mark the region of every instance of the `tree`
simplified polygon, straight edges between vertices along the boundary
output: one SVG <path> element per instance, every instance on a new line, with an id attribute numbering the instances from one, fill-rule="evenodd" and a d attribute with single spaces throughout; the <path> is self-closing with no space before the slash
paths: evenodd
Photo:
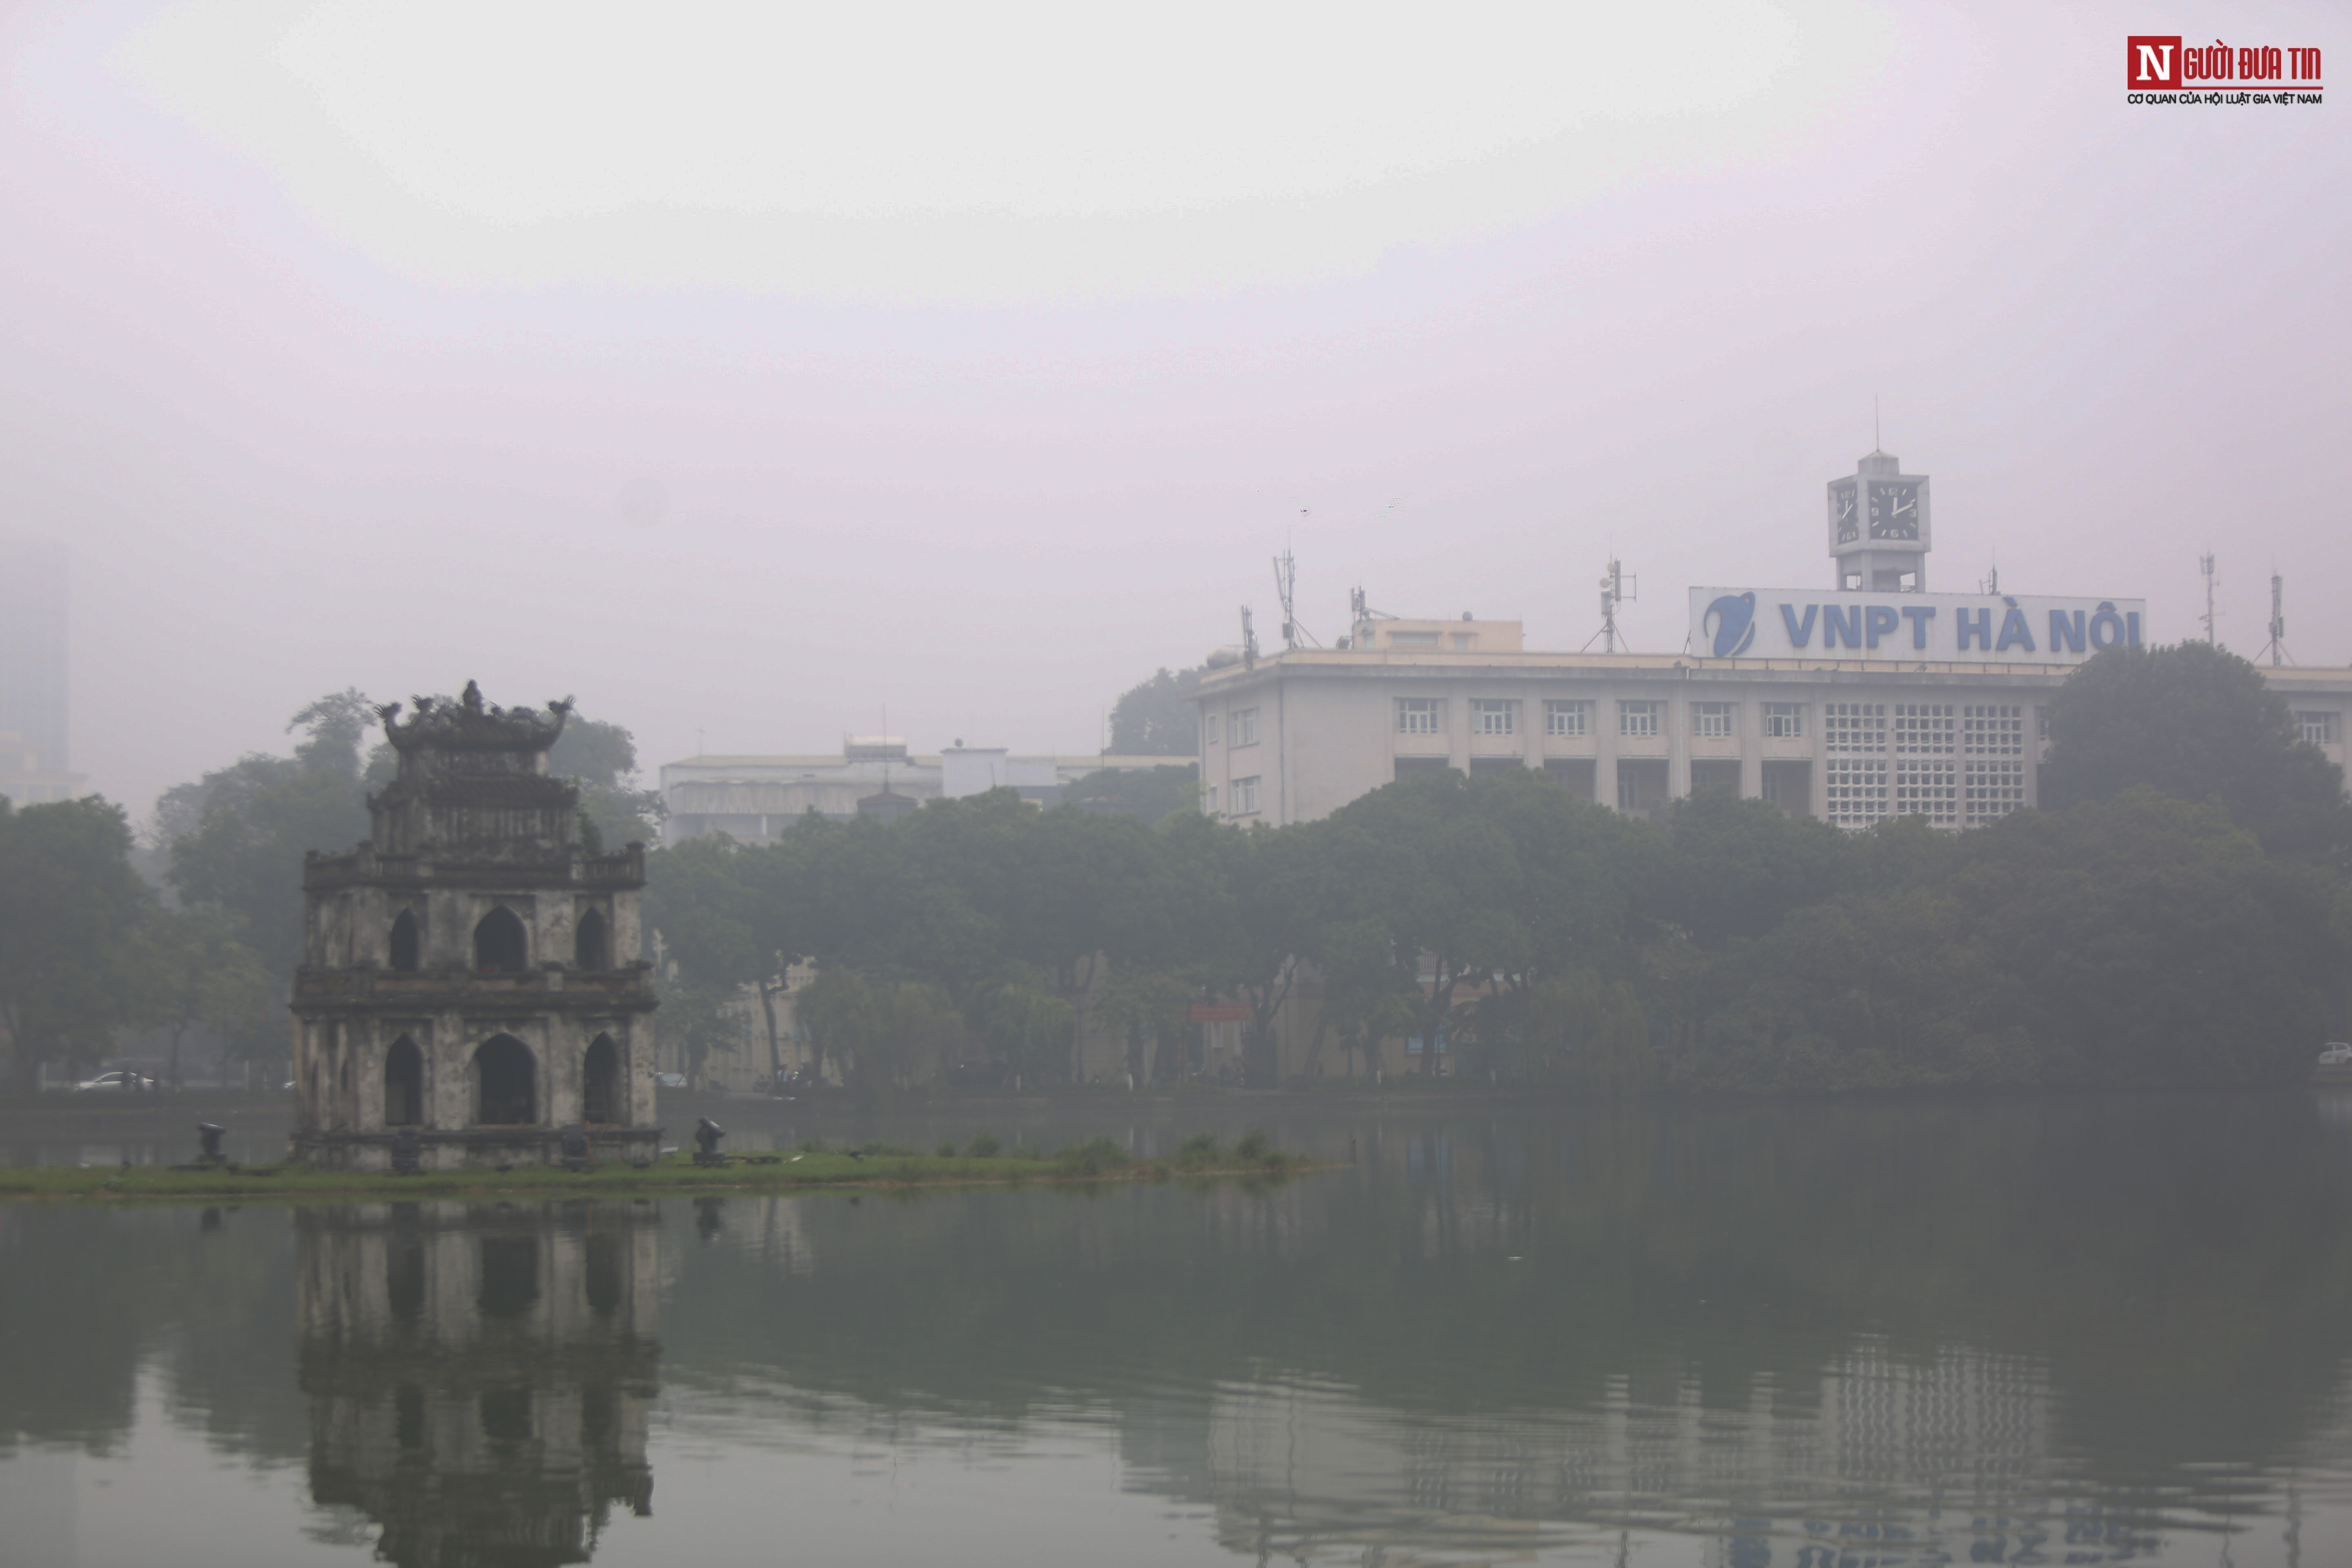
<path id="1" fill-rule="evenodd" d="M 168 1044 L 164 1080 L 176 1089 L 182 1085 L 182 1051 L 184 1039 L 193 1029 L 206 1028 L 219 1038 L 226 1055 L 249 1055 L 261 1047 L 281 1055 L 287 1037 L 283 1014 L 275 1007 L 276 990 L 257 954 L 242 940 L 236 919 L 218 910 L 159 912 L 146 923 L 144 948 L 138 961 L 147 996 L 146 1016 L 162 1027 Z"/>
<path id="2" fill-rule="evenodd" d="M 131 835 L 122 809 L 94 797 L 14 809 L 0 797 L 0 1027 L 12 1046 L 9 1089 L 19 1095 L 35 1092 L 44 1061 L 78 1065 L 104 1058 L 117 1028 L 138 1020 L 142 1001 L 141 931 L 155 912 L 153 895 L 131 863 Z"/>
<path id="3" fill-rule="evenodd" d="M 2075 670 L 2045 709 L 2051 749 L 2040 770 L 2041 803 L 2046 811 L 2112 797 L 2140 784 L 2185 801 L 2216 800 L 2272 854 L 2352 871 L 2352 804 L 2346 800 L 2342 770 L 2304 739 L 2286 700 L 2269 687 L 2255 666 L 2209 643 L 2187 642 L 2156 648 L 2117 647 L 2100 653 Z"/>
<path id="4" fill-rule="evenodd" d="M 1136 816 L 1148 824 L 1157 824 L 1179 813 L 1198 813 L 1200 801 L 1200 782 L 1197 763 L 1164 764 L 1143 770 L 1101 770 L 1087 775 L 1068 787 L 1064 802 L 1084 812 Z"/>
<path id="5" fill-rule="evenodd" d="M 1194 701 L 1203 671 L 1203 667 L 1173 673 L 1164 668 L 1122 694 L 1112 708 L 1110 752 L 1122 755 L 1197 756 L 1200 750 L 1198 715 Z"/>
<path id="6" fill-rule="evenodd" d="M 635 747 L 632 731 L 617 724 L 585 719 L 575 709 L 549 754 L 549 772 L 577 785 L 583 825 L 593 836 L 589 849 L 615 849 L 629 842 L 656 842 L 667 807 L 659 790 L 639 787 Z"/>
<path id="7" fill-rule="evenodd" d="M 168 846 L 170 885 L 187 907 L 211 909 L 236 918 L 268 972 L 284 984 L 300 961 L 303 942 L 302 867 L 306 850 L 344 850 L 368 833 L 359 747 L 374 711 L 362 693 L 348 689 L 306 706 L 288 725 L 306 732 L 290 759 L 255 754 L 167 793 L 157 805 L 157 835 Z"/>

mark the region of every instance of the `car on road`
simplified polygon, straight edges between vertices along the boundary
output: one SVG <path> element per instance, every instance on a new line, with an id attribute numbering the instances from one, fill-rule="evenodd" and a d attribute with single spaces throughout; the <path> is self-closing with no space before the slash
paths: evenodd
<path id="1" fill-rule="evenodd" d="M 2352 1066 L 2352 1042 L 2330 1042 L 2318 1056 L 2318 1064 L 2322 1066 Z"/>
<path id="2" fill-rule="evenodd" d="M 132 1092 L 152 1089 L 156 1085 L 155 1080 L 132 1070 L 124 1069 L 103 1073 L 92 1079 L 76 1083 L 73 1087 L 74 1093 L 97 1092 Z"/>

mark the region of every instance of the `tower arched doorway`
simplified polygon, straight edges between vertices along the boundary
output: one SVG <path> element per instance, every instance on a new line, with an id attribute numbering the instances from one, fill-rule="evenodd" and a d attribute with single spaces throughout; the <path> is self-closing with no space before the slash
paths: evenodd
<path id="1" fill-rule="evenodd" d="M 484 1043 L 474 1055 L 473 1068 L 477 1123 L 489 1125 L 534 1125 L 538 1121 L 536 1063 L 528 1047 L 510 1035 L 498 1035 Z"/>
<path id="2" fill-rule="evenodd" d="M 528 963 L 528 944 L 522 922 L 510 910 L 499 906 L 485 915 L 474 929 L 475 965 L 479 971 L 509 973 L 524 971 Z"/>
<path id="3" fill-rule="evenodd" d="M 383 1072 L 383 1123 L 387 1128 L 422 1125 L 423 1119 L 423 1063 L 421 1052 L 411 1038 L 404 1035 L 386 1052 Z"/>
<path id="4" fill-rule="evenodd" d="M 600 1034 L 586 1050 L 583 1066 L 583 1121 L 591 1124 L 612 1124 L 625 1120 L 620 1113 L 623 1099 L 620 1081 L 620 1052 L 609 1035 Z"/>

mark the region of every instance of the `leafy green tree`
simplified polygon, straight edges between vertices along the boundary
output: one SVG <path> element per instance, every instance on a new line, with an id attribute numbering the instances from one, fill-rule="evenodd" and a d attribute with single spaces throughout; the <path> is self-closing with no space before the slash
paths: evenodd
<path id="1" fill-rule="evenodd" d="M 1815 819 L 1792 817 L 1775 805 L 1710 789 L 1675 801 L 1667 815 L 1668 853 L 1650 869 L 1657 911 L 1704 947 L 1715 948 L 1734 938 L 1763 936 L 1794 910 L 1822 901 L 1838 889 L 1851 848 L 1839 830 Z"/>
<path id="2" fill-rule="evenodd" d="M 269 973 L 285 984 L 299 962 L 303 942 L 301 874 L 305 851 L 341 851 L 366 836 L 368 826 L 362 786 L 361 744 L 374 712 L 364 695 L 350 689 L 310 703 L 288 726 L 305 732 L 291 759 L 252 755 L 167 793 L 157 806 L 158 837 L 169 847 L 168 882 L 185 906 L 215 910 L 237 919 Z"/>
<path id="3" fill-rule="evenodd" d="M 1172 673 L 1164 668 L 1122 694 L 1112 708 L 1110 752 L 1121 755 L 1198 756 L 1200 748 L 1196 696 L 1204 668 L 1196 668 Z"/>
<path id="4" fill-rule="evenodd" d="M 1101 770 L 1084 776 L 1067 788 L 1064 802 L 1087 813 L 1134 816 L 1151 825 L 1181 813 L 1197 813 L 1200 805 L 1200 782 L 1197 763 L 1180 764 L 1164 764 L 1143 770 Z"/>
<path id="5" fill-rule="evenodd" d="M 2291 708 L 2250 662 L 2208 643 L 2188 642 L 2153 648 L 2112 647 L 2074 670 L 2046 708 L 2050 750 L 2039 771 L 2041 801 L 2047 811 L 2108 798 L 2141 784 L 2186 801 L 2216 800 L 2272 854 L 2352 871 L 2352 802 L 2347 802 L 2342 770 L 2301 736 Z"/>
<path id="6" fill-rule="evenodd" d="M 182 1046 L 191 1031 L 200 1028 L 212 1032 L 228 1056 L 283 1055 L 288 1037 L 284 1015 L 277 1005 L 277 991 L 258 955 L 243 940 L 235 918 L 216 910 L 160 912 L 145 923 L 143 947 L 137 962 L 147 996 L 145 1014 L 163 1029 L 166 1042 L 165 1081 L 176 1089 L 182 1085 Z"/>
<path id="7" fill-rule="evenodd" d="M 139 963 L 145 950 L 142 931 L 156 912 L 153 894 L 131 864 L 131 835 L 122 809 L 95 797 L 14 809 L 0 797 L 0 1029 L 11 1046 L 8 1088 L 20 1095 L 35 1091 L 45 1061 L 77 1067 L 104 1058 L 118 1028 L 139 1020 L 145 999 Z"/>
<path id="8" fill-rule="evenodd" d="M 838 965 L 823 967 L 799 995 L 799 1017 L 808 1031 L 820 1065 L 827 1055 L 840 1063 L 849 1085 L 871 1092 L 888 1092 L 931 1078 L 954 1058 L 962 1037 L 962 1021 L 951 1000 L 938 987 L 913 981 L 877 979 Z"/>

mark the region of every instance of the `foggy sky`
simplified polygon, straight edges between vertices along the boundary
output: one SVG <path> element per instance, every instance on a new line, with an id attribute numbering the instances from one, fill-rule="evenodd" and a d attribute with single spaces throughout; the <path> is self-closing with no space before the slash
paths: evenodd
<path id="1" fill-rule="evenodd" d="M 1240 603 L 1274 620 L 1269 555 L 1297 549 L 1304 624 L 1328 641 L 1355 587 L 1396 614 L 1524 618 L 1531 647 L 1580 647 L 1596 630 L 1594 583 L 1612 547 L 1642 585 L 1624 619 L 1636 649 L 1679 649 L 1690 584 L 1828 587 L 1822 487 L 1871 448 L 1875 394 L 1887 449 L 1935 479 L 1933 588 L 1966 592 L 1995 561 L 2009 592 L 2146 597 L 2158 641 L 2194 634 L 2202 551 L 2221 556 L 2223 641 L 2258 650 L 2273 564 L 2287 576 L 2288 653 L 2303 664 L 2352 662 L 2352 460 L 2347 363 L 2352 107 L 2127 107 L 2120 77 L 2126 34 L 2175 25 L 2233 43 L 2352 50 L 2339 8 L 2210 5 L 2156 21 L 2144 5 L 1739 4 L 1609 10 L 1007 6 L 825 10 L 241 4 L 0 6 L 0 535 L 65 539 L 74 549 L 73 766 L 138 815 L 168 785 L 263 748 L 311 696 L 352 685 L 383 700 L 480 681 L 493 701 L 560 697 L 635 730 L 647 767 L 696 752 L 823 752 L 887 723 L 912 742 L 1090 752 L 1119 689 L 1234 639 Z"/>

